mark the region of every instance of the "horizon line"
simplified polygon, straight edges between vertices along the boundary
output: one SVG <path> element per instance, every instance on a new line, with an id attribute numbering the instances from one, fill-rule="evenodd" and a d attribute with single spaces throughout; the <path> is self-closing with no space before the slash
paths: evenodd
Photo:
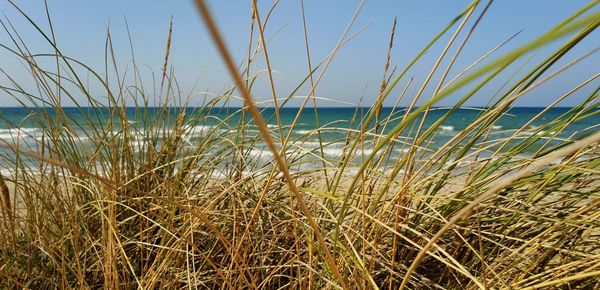
<path id="1" fill-rule="evenodd" d="M 127 109 L 132 108 L 207 108 L 200 106 L 126 106 Z M 328 109 L 332 108 L 339 109 L 369 109 L 374 106 L 320 106 L 316 109 Z M 54 106 L 49 106 L 45 107 L 39 106 L 0 106 L 0 109 L 28 109 L 57 108 Z M 115 108 L 115 106 L 60 106 L 60 108 Z M 239 109 L 244 108 L 241 106 L 223 106 L 221 107 L 215 106 L 211 109 Z M 459 109 L 466 108 L 474 108 L 481 109 L 494 108 L 491 106 L 460 106 Z M 510 108 L 548 108 L 548 106 L 511 106 Z M 402 108 L 408 108 L 408 106 L 382 106 L 383 109 Z M 303 107 L 297 106 L 289 106 L 281 107 L 278 109 L 298 109 Z M 576 106 L 553 106 L 550 108 L 573 108 Z M 429 108 L 452 108 L 455 106 L 433 106 Z M 275 109 L 275 107 L 269 106 L 263 107 L 256 107 L 260 109 Z M 304 107 L 305 110 L 314 110 L 314 107 Z"/>

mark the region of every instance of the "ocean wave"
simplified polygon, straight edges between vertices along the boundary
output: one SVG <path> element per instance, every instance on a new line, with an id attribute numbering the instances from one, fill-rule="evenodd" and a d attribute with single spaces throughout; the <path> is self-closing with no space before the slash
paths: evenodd
<path id="1" fill-rule="evenodd" d="M 45 134 L 41 128 L 29 128 L 25 127 L 23 128 L 16 128 L 0 129 L 0 139 L 7 140 L 13 140 L 17 138 L 23 139 L 27 138 L 31 138 L 35 139 L 40 138 Z"/>
<path id="2" fill-rule="evenodd" d="M 329 141 L 323 140 L 322 144 L 318 141 L 314 141 L 296 142 L 295 145 L 306 149 L 312 149 L 321 147 L 321 145 L 324 147 L 341 147 L 345 146 L 345 142 L 336 142 L 332 143 Z"/>
<path id="3" fill-rule="evenodd" d="M 66 139 L 69 140 L 80 141 L 80 142 L 84 141 L 88 141 L 92 139 L 91 138 L 85 135 L 73 135 L 68 137 L 61 137 L 63 141 L 64 140 Z M 36 139 L 36 140 L 41 142 L 44 139 L 40 136 L 34 138 Z M 48 137 L 44 140 L 48 141 Z"/>
<path id="4" fill-rule="evenodd" d="M 129 140 L 129 145 L 135 148 L 140 148 L 144 147 L 147 143 L 148 142 L 136 140 Z"/>
<path id="5" fill-rule="evenodd" d="M 91 138 L 87 136 L 83 135 L 76 135 L 75 138 L 76 139 L 80 141 L 87 141 L 91 140 Z"/>
<path id="6" fill-rule="evenodd" d="M 40 128 L 30 128 L 25 127 L 21 128 L 14 128 L 0 129 L 0 134 L 11 133 L 29 133 L 40 132 L 43 130 Z"/>
<path id="7" fill-rule="evenodd" d="M 12 128 L 10 129 L 0 129 L 0 139 L 7 141 L 15 141 L 18 139 L 23 141 L 31 145 L 29 142 L 31 141 L 40 142 L 52 142 L 51 138 L 50 138 L 42 128 Z M 61 136 L 57 136 L 62 140 L 69 141 L 73 141 L 86 142 L 92 139 L 81 131 L 77 131 L 74 133 L 66 132 L 62 132 Z M 113 130 L 112 134 L 116 135 L 122 132 L 114 131 Z"/>
<path id="8" fill-rule="evenodd" d="M 454 131 L 455 127 L 454 129 L 454 126 L 439 126 L 440 130 L 447 131 Z"/>
<path id="9" fill-rule="evenodd" d="M 214 129 L 218 127 L 219 126 L 207 125 L 196 125 L 192 126 L 188 126 L 184 127 L 184 131 L 187 135 L 192 137 L 195 136 L 203 135 L 204 133 L 209 132 Z M 218 131 L 222 131 L 224 130 L 220 130 Z"/>
<path id="10" fill-rule="evenodd" d="M 323 148 L 323 154 L 330 156 L 334 156 L 338 157 L 343 155 L 347 150 L 346 150 L 343 148 Z"/>
<path id="11" fill-rule="evenodd" d="M 302 135 L 306 134 L 310 134 L 316 131 L 314 130 L 295 130 L 294 132 L 298 134 L 302 134 Z"/>
<path id="12" fill-rule="evenodd" d="M 349 154 L 348 150 L 344 148 L 323 148 L 323 153 L 326 155 L 334 157 L 341 157 L 341 156 Z M 354 151 L 352 155 L 355 156 L 365 155 L 365 156 L 369 155 L 373 153 L 373 149 L 371 148 L 365 148 L 363 149 L 358 149 Z"/>
<path id="13" fill-rule="evenodd" d="M 492 128 L 494 130 L 501 130 L 503 127 L 500 125 L 493 125 Z"/>
<path id="14" fill-rule="evenodd" d="M 328 157 L 340 157 L 348 154 L 348 148 L 341 147 L 337 146 L 323 146 L 322 150 L 324 155 Z M 244 151 L 251 157 L 263 159 L 264 158 L 273 158 L 273 153 L 269 149 L 265 148 L 253 148 Z M 374 152 L 372 148 L 356 149 L 352 155 L 355 157 L 359 156 L 363 154 L 366 156 Z M 316 155 L 320 155 L 321 151 L 318 146 L 313 147 L 303 147 L 307 152 L 309 151 Z M 292 148 L 285 153 L 288 154 L 292 154 L 300 152 L 303 152 L 299 149 L 294 149 Z"/>
<path id="15" fill-rule="evenodd" d="M 556 133 L 556 131 L 552 131 L 548 132 L 543 130 L 542 131 L 536 132 L 524 132 L 523 134 L 528 136 L 532 136 L 534 135 L 538 136 L 542 135 L 549 134 L 551 135 Z"/>
<path id="16" fill-rule="evenodd" d="M 269 149 L 253 148 L 249 149 L 251 150 L 245 150 L 249 156 L 254 157 L 262 158 L 263 157 L 272 157 L 273 155 L 273 154 Z"/>

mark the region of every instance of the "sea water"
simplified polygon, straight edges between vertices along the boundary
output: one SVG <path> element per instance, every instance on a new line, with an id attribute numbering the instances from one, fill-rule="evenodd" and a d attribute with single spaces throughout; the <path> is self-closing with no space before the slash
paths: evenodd
<path id="1" fill-rule="evenodd" d="M 144 130 L 154 130 L 159 134 L 168 134 L 176 123 L 178 114 L 184 109 L 187 113 L 182 125 L 185 143 L 190 152 L 211 133 L 212 138 L 232 139 L 239 138 L 241 113 L 241 108 L 213 108 L 208 111 L 201 108 L 129 108 L 117 111 L 106 108 L 65 108 L 57 109 L 25 108 L 0 108 L 0 169 L 6 171 L 15 166 L 15 147 L 39 153 L 42 142 L 49 147 L 48 127 L 59 119 L 64 125 L 60 137 L 85 148 L 99 139 L 112 140 L 123 131 L 123 115 L 127 121 L 127 130 L 134 133 L 128 140 L 140 153 L 148 150 L 149 142 L 135 136 L 144 136 Z M 274 108 L 262 108 L 261 111 L 269 129 L 277 144 L 281 144 L 280 137 L 290 136 L 286 152 L 296 161 L 303 160 L 300 167 L 323 166 L 323 158 L 333 166 L 343 156 L 349 156 L 354 165 L 373 153 L 373 144 L 379 136 L 391 133 L 406 116 L 407 108 L 383 108 L 379 117 L 380 123 L 376 133 L 374 120 L 365 126 L 363 122 L 369 113 L 369 108 L 342 108 L 322 107 L 317 109 L 305 108 L 298 118 L 290 133 L 290 127 L 299 112 L 299 108 L 283 108 L 276 114 Z M 550 108 L 538 118 L 532 119 L 543 112 L 544 108 L 514 107 L 507 111 L 487 129 L 485 145 L 496 139 L 512 138 L 514 143 L 521 139 L 538 136 L 543 138 L 529 147 L 522 149 L 522 154 L 534 154 L 549 136 L 553 136 L 555 143 L 577 139 L 599 129 L 600 117 L 597 110 L 588 111 L 585 118 L 578 120 L 559 130 L 546 127 L 549 123 L 573 117 L 578 112 L 570 108 Z M 421 135 L 443 117 L 448 116 L 422 145 L 424 152 L 431 152 L 443 146 L 472 124 L 486 110 L 482 108 L 461 108 L 450 113 L 450 108 L 431 108 L 422 124 Z M 422 120 L 422 113 L 397 135 L 397 143 L 388 153 L 388 162 L 392 162 L 408 152 L 414 135 Z M 255 161 L 254 165 L 263 165 L 273 161 L 273 154 L 259 137 L 242 150 Z M 352 154 L 348 154 L 348 146 L 362 129 L 367 132 L 363 141 Z M 245 134 L 250 137 L 258 135 L 258 130 L 253 124 L 250 114 L 246 112 L 247 126 Z M 519 131 L 518 138 L 510 137 Z M 101 137 L 96 132 L 104 132 Z"/>

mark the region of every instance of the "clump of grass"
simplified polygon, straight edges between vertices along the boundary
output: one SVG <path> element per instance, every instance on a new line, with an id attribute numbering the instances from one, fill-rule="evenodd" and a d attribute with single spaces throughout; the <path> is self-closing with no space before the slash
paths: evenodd
<path id="1" fill-rule="evenodd" d="M 524 126 L 499 134 L 493 129 L 496 122 L 507 115 L 515 102 L 590 54 L 585 54 L 558 68 L 555 64 L 600 24 L 594 1 L 544 35 L 494 60 L 495 48 L 448 81 L 454 62 L 487 10 L 487 5 L 475 21 L 469 23 L 480 3 L 475 1 L 443 28 L 407 67 L 389 70 L 391 54 L 386 55 L 382 87 L 372 107 L 344 123 L 341 155 L 332 158 L 325 153 L 330 144 L 320 134 L 333 128 L 326 123 L 308 134 L 291 134 L 309 100 L 313 100 L 318 118 L 314 93 L 336 52 L 355 35 L 348 34 L 352 22 L 328 58 L 312 67 L 308 34 L 305 30 L 308 65 L 307 78 L 266 116 L 252 99 L 253 65 L 260 57 L 269 58 L 264 35 L 273 6 L 263 21 L 254 1 L 252 27 L 246 67 L 237 70 L 203 1 L 197 1 L 202 15 L 236 83 L 199 106 L 190 106 L 194 95 L 181 95 L 173 69 L 169 69 L 170 27 L 159 89 L 144 83 L 134 59 L 132 72 L 116 63 L 109 32 L 107 36 L 104 71 L 96 71 L 77 60 L 65 56 L 56 45 L 52 28 L 49 33 L 23 13 L 51 46 L 53 53 L 33 55 L 8 18 L 1 21 L 10 42 L 0 45 L 28 65 L 37 86 L 33 91 L 21 85 L 2 67 L 7 83 L 1 85 L 2 93 L 20 102 L 29 122 L 44 131 L 40 138 L 21 130 L 16 138 L 2 140 L 2 161 L 11 171 L 0 176 L 1 209 L 0 230 L 0 287 L 47 288 L 336 288 L 525 288 L 561 287 L 591 289 L 600 287 L 599 165 L 600 134 L 595 125 L 566 138 L 563 133 L 582 120 L 599 117 L 597 73 L 562 95 Z M 503 72 L 513 69 L 513 74 L 467 127 L 442 144 L 435 144 L 444 121 Z M 416 84 L 408 77 L 411 67 L 450 31 L 455 29 L 424 82 Z M 571 110 L 535 129 L 529 125 L 563 100 L 595 84 L 590 94 Z M 533 50 L 569 34 L 560 46 L 527 71 L 512 66 Z M 283 124 L 279 112 L 304 84 L 310 85 L 308 96 L 291 124 Z M 430 120 L 435 103 L 459 90 L 466 93 L 437 120 Z M 382 114 L 382 104 L 400 84 L 405 84 L 388 116 Z M 87 82 L 94 82 L 105 89 L 106 105 L 94 98 Z M 245 97 L 245 107 L 235 109 L 225 106 L 237 90 Z M 23 128 L 8 116 L 0 116 L 10 127 Z M 398 107 L 401 98 L 413 97 L 410 107 Z M 312 150 L 303 144 L 315 138 L 320 146 Z M 255 154 L 258 150 L 277 162 L 266 162 Z M 278 122 L 274 131 L 267 127 L 264 118 Z M 70 109 L 60 106 L 66 99 L 78 105 Z M 276 103 L 275 84 L 269 73 L 270 85 Z M 79 96 L 85 96 L 88 106 L 79 105 Z M 424 93 L 431 85 L 436 89 L 429 97 Z M 407 91 L 415 86 L 419 89 L 411 97 Z M 393 46 L 394 27 L 387 47 Z M 45 66 L 49 57 L 57 66 Z"/>

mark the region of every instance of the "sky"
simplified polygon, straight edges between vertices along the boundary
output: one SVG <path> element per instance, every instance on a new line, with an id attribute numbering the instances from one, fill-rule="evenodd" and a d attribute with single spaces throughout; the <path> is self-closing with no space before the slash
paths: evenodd
<path id="1" fill-rule="evenodd" d="M 135 60 L 142 73 L 142 80 L 151 87 L 153 76 L 159 78 L 164 57 L 169 21 L 173 17 L 172 49 L 169 61 L 183 95 L 192 97 L 190 104 L 197 105 L 204 101 L 205 93 L 219 94 L 231 85 L 231 79 L 192 1 L 122 0 L 88 1 L 51 0 L 48 7 L 56 37 L 56 41 L 63 54 L 79 60 L 103 74 L 106 33 L 110 30 L 117 64 L 121 75 L 126 71 L 131 75 L 132 58 L 125 19 L 129 27 Z M 468 5 L 471 1 L 386 0 L 376 1 L 366 1 L 349 33 L 360 32 L 339 50 L 316 89 L 316 95 L 328 99 L 319 101 L 320 106 L 371 106 L 379 91 L 393 19 L 398 17 L 394 46 L 391 52 L 391 66 L 401 69 L 454 17 Z M 504 0 L 493 2 L 450 71 L 450 79 L 491 49 L 521 30 L 519 35 L 492 55 L 492 60 L 534 39 L 589 2 L 576 0 Z M 265 30 L 271 64 L 274 74 L 277 96 L 288 96 L 308 74 L 300 0 L 281 0 L 274 11 Z M 332 51 L 361 2 L 356 0 L 304 0 L 312 64 L 320 62 Z M 246 59 L 250 32 L 251 0 L 213 0 L 208 3 L 229 48 L 238 64 Z M 522 106 L 544 106 L 600 71 L 600 53 L 596 52 L 552 80 L 529 93 L 516 104 Z M 413 84 L 406 90 L 409 97 L 416 93 L 453 32 L 453 27 L 398 84 L 384 105 L 392 105 L 410 77 L 414 77 Z M 10 22 L 33 53 L 52 53 L 53 49 L 16 9 L 3 0 L 0 6 L 4 23 Z M 559 46 L 562 41 L 557 41 L 518 61 L 465 105 L 484 106 L 520 66 L 532 67 Z M 4 49 L 0 49 L 0 67 L 34 95 L 37 91 L 35 84 L 22 61 Z M 50 31 L 43 0 L 15 1 L 44 32 Z M 595 31 L 571 52 L 554 69 L 600 46 L 600 31 Z M 271 95 L 267 74 L 260 72 L 251 93 L 258 100 L 271 100 Z M 583 89 L 569 97 L 561 106 L 575 105 L 600 84 L 597 78 Z M 0 106 L 15 106 L 19 101 L 0 91 Z M 259 10 L 263 20 L 273 1 L 259 1 Z M 452 105 L 462 95 L 460 90 L 437 105 Z M 483 1 L 465 27 L 470 28 L 487 3 Z M 253 72 L 264 71 L 266 67 L 262 54 L 253 68 Z M 6 32 L 0 31 L 0 43 L 12 47 Z M 89 88 L 102 99 L 101 87 L 92 81 Z M 423 95 L 423 99 L 430 97 L 436 82 L 432 82 Z M 47 58 L 39 62 L 53 70 L 53 60 Z M 306 95 L 310 88 L 305 85 L 295 95 Z M 8 85 L 8 78 L 0 76 L 0 84 Z M 79 102 L 85 99 L 80 96 L 73 96 Z M 300 101 L 296 99 L 290 106 L 298 105 Z M 234 106 L 242 104 L 234 101 L 230 104 Z"/>

